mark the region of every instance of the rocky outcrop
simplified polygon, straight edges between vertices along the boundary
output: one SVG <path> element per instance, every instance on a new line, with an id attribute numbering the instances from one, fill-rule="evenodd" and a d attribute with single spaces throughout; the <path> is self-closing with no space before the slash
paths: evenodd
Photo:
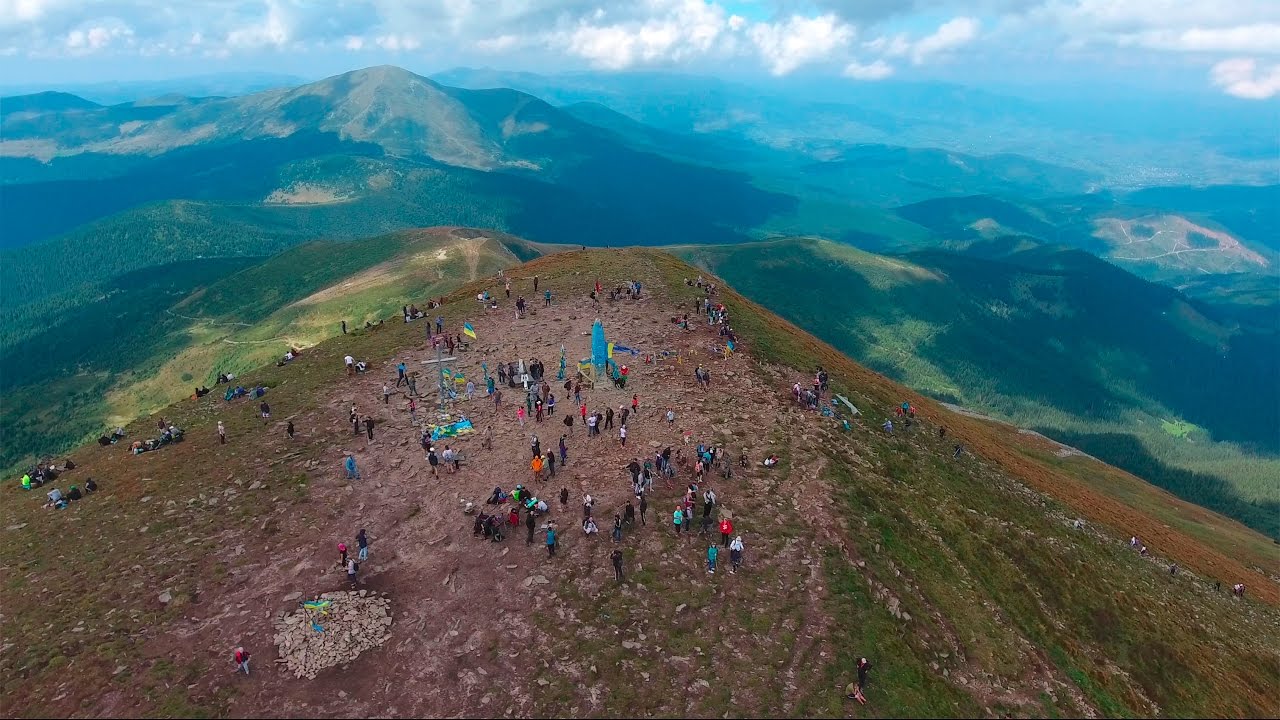
<path id="1" fill-rule="evenodd" d="M 388 641 L 392 620 L 389 598 L 361 590 L 357 592 L 332 592 L 321 595 L 320 600 L 330 600 L 330 605 L 322 611 L 302 608 L 277 620 L 275 639 L 281 662 L 298 678 L 314 679 L 319 672 L 327 668 L 348 663 L 365 651 L 379 646 Z"/>

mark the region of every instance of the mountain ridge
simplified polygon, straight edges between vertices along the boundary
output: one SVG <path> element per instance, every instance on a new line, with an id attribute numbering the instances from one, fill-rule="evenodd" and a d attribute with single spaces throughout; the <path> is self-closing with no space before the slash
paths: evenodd
<path id="1" fill-rule="evenodd" d="M 483 398 L 449 405 L 492 431 L 490 449 L 475 435 L 445 439 L 468 456 L 459 471 L 437 480 L 423 460 L 405 398 L 384 403 L 380 385 L 394 383 L 396 364 L 435 357 L 420 325 L 395 321 L 322 342 L 289 363 L 247 372 L 237 382 L 265 387 L 273 416 L 261 419 L 256 400 L 191 399 L 161 413 L 186 430 L 185 441 L 133 456 L 122 445 L 82 448 L 61 484 L 94 475 L 102 489 L 64 511 L 42 510 L 32 495 L 17 495 L 22 525 L 0 547 L 0 563 L 14 568 L 8 610 L 15 649 L 0 658 L 6 702 L 56 715 L 78 707 L 100 715 L 242 713 L 346 715 L 440 715 L 461 713 L 491 691 L 487 714 L 847 716 L 843 692 L 858 656 L 874 662 L 868 709 L 927 715 L 1275 715 L 1278 569 L 1267 541 L 1211 513 L 1186 507 L 1088 458 L 1057 456 L 1045 441 L 950 412 L 856 364 L 715 280 L 741 344 L 731 358 L 705 349 L 718 338 L 704 322 L 682 331 L 669 319 L 701 294 L 690 282 L 697 270 L 655 249 L 556 252 L 507 271 L 517 294 L 531 295 L 534 275 L 555 299 L 516 319 L 493 273 L 454 290 L 437 311 L 450 329 L 471 321 L 478 337 L 456 368 L 482 378 L 481 361 L 525 354 L 542 357 L 551 373 L 561 343 L 573 359 L 587 351 L 589 321 L 599 315 L 612 338 L 643 350 L 678 349 L 683 364 L 634 362 L 626 391 L 587 387 L 585 401 L 597 409 L 640 396 L 628 444 L 567 432 L 568 460 L 552 483 L 530 482 L 564 526 L 555 558 L 513 536 L 500 545 L 473 538 L 459 500 L 482 501 L 496 483 L 528 473 L 528 432 L 554 438 L 550 424 L 522 427 L 511 411 Z M 736 572 L 707 573 L 704 544 L 689 534 L 675 536 L 665 515 L 694 471 L 681 462 L 676 480 L 653 487 L 651 524 L 626 526 L 620 544 L 576 531 L 578 511 L 554 502 L 556 485 L 594 495 L 602 524 L 632 495 L 621 467 L 634 447 L 683 446 L 684 433 L 751 458 L 725 481 L 720 464 L 699 486 L 716 488 L 718 512 L 746 539 L 746 563 Z M 368 528 L 371 554 L 360 565 L 361 588 L 392 602 L 389 643 L 306 682 L 269 671 L 275 618 L 305 599 L 343 587 L 333 546 L 358 528 Z M 827 418 L 790 401 L 789 387 L 817 363 L 831 371 L 832 388 L 860 407 L 862 417 Z M 251 683 L 206 670 L 239 644 L 253 652 L 258 667 Z M 643 282 L 641 300 L 588 298 L 596 278 L 609 286 L 629 278 Z M 346 418 L 351 403 L 376 418 L 374 438 L 352 432 Z M 915 426 L 879 429 L 903 400 L 917 408 Z M 627 581 L 613 580 L 607 556 L 615 546 L 624 553 Z M 1213 591 L 1213 579 L 1249 584 L 1246 599 Z M 363 480 L 343 480 L 339 464 L 347 453 L 357 457 Z M 345 353 L 369 363 L 370 373 L 348 377 L 341 367 Z M 154 434 L 155 416 L 128 425 L 128 439 Z M 486 289 L 499 298 L 498 312 L 478 309 L 473 295 Z M 712 387 L 697 388 L 688 365 L 710 368 Z M 1146 559 L 1127 546 L 1132 533 L 1152 549 Z M 660 418 L 668 405 L 678 413 L 675 428 Z M 422 302 L 422 287 L 394 300 Z M 338 633 L 342 618 L 316 620 Z M 781 459 L 772 469 L 758 465 L 770 453 Z"/>

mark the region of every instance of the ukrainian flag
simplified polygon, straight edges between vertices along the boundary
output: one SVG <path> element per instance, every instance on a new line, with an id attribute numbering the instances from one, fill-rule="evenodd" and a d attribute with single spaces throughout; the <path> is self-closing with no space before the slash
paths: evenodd
<path id="1" fill-rule="evenodd" d="M 477 337 L 473 327 L 469 322 L 464 322 L 463 333 L 472 339 L 476 339 Z"/>

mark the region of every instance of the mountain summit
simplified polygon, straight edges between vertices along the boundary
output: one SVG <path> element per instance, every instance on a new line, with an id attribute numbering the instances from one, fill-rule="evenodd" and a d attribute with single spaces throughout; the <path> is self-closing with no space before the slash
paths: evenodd
<path id="1" fill-rule="evenodd" d="M 353 71 L 294 88 L 270 90 L 240 97 L 215 99 L 195 104 L 158 106 L 133 103 L 115 107 L 77 106 L 80 111 L 54 127 L 41 121 L 41 110 L 66 110 L 66 100 L 52 105 L 45 96 L 26 96 L 5 101 L 31 111 L 5 118 L 4 131 L 7 154 L 44 159 L 94 153 L 125 155 L 154 155 L 192 146 L 294 136 L 299 133 L 331 133 L 345 141 L 376 144 L 386 155 L 433 160 L 450 165 L 485 170 L 512 168 L 538 170 L 554 155 L 528 137 L 550 136 L 582 142 L 584 136 L 600 136 L 605 133 L 529 95 L 511 90 L 465 90 L 446 87 L 395 66 L 379 66 Z M 69 133 L 67 123 L 77 126 Z"/>
<path id="2" fill-rule="evenodd" d="M 514 265 L 520 242 L 458 229 L 388 245 L 386 259 L 329 286 L 350 295 L 393 287 L 391 314 L 358 321 L 346 332 L 182 402 L 72 453 L 75 465 L 36 491 L 11 488 L 0 564 L 6 572 L 4 705 L 37 715 L 152 716 L 647 716 L 925 717 L 1276 716 L 1278 589 L 1274 547 L 1260 536 L 1043 438 L 951 411 L 852 362 L 724 285 L 659 250 L 564 251 Z M 579 359 L 592 356 L 594 319 L 599 317 L 626 382 L 574 380 Z M 241 301 L 234 289 L 271 294 L 274 272 L 250 271 L 202 300 L 213 305 Z M 306 278 L 360 255 L 339 249 L 303 268 L 301 251 L 280 264 Z M 41 508 L 51 487 L 84 486 L 92 476 L 98 490 L 60 510 Z M 451 392 L 440 398 L 436 321 L 450 337 Z M 339 609 L 354 597 L 390 608 L 371 625 Z M 865 709 L 845 698 L 862 656 L 870 660 Z M 546 511 L 530 518 L 494 487 L 541 497 Z M 290 303 L 302 319 L 336 298 L 326 289 Z M 529 392 L 504 369 L 518 362 L 545 379 Z M 438 272 L 467 283 L 443 299 L 429 282 Z M 232 673 L 237 646 L 254 657 L 251 676 Z M 310 675 L 283 672 L 307 648 Z M 815 403 L 805 395 L 816 376 L 830 381 Z M 158 442 L 171 424 L 185 431 L 181 442 Z M 595 434 L 581 420 L 589 411 L 603 418 Z M 427 315 L 405 322 L 403 305 Z M 530 458 L 555 457 L 554 472 Z M 480 265 L 471 252 L 498 251 Z M 237 397 L 236 385 L 261 397 Z"/>

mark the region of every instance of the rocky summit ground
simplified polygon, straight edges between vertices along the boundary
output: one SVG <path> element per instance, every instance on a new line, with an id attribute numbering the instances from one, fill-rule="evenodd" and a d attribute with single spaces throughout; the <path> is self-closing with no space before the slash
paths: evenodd
<path id="1" fill-rule="evenodd" d="M 161 414 L 187 430 L 186 441 L 134 457 L 121 445 L 81 449 L 61 486 L 93 476 L 104 489 L 64 511 L 41 510 L 42 494 L 6 489 L 7 521 L 3 537 L 3 712 L 10 716 L 235 716 L 965 716 L 1276 715 L 1280 634 L 1276 559 L 1257 537 L 1215 516 L 1203 522 L 1213 544 L 1090 489 L 1080 473 L 1114 473 L 1086 458 L 1061 458 L 1043 441 L 951 412 L 855 365 L 725 287 L 717 291 L 741 340 L 732 357 L 691 305 L 702 292 L 684 283 L 698 272 L 659 251 L 598 251 L 553 254 L 508 272 L 531 309 L 519 319 L 493 276 L 464 286 L 439 310 L 453 333 L 469 320 L 478 336 L 455 366 L 480 385 L 481 364 L 540 357 L 558 401 L 556 418 L 520 424 L 515 411 L 521 393 L 505 388 L 501 408 L 484 396 L 449 404 L 481 431 L 446 442 L 466 453 L 460 472 L 431 474 L 402 393 L 382 402 L 400 361 L 421 372 L 418 421 L 433 422 L 435 401 L 424 322 L 386 324 L 319 344 L 285 367 L 267 367 L 239 381 L 266 385 L 272 416 L 262 420 L 255 400 L 224 401 L 220 392 L 176 405 Z M 747 547 L 742 571 L 707 573 L 708 536 L 674 534 L 670 515 L 692 475 L 690 466 L 653 489 L 646 523 L 624 531 L 625 583 L 614 582 L 609 529 L 631 492 L 626 463 L 669 446 L 689 450 L 710 441 L 751 462 L 708 481 Z M 274 637 L 298 602 L 347 587 L 335 547 L 363 527 L 371 540 L 358 587 L 389 602 L 392 620 L 387 641 L 307 680 L 278 663 Z M 648 364 L 634 358 L 625 392 L 601 385 L 583 392 L 590 411 L 640 401 L 624 449 L 615 429 L 590 439 L 579 422 L 567 438 L 569 463 L 540 485 L 529 473 L 529 435 L 554 448 L 573 405 L 555 379 L 562 344 L 570 361 L 590 355 L 590 328 L 598 317 L 614 343 L 679 358 Z M 548 499 L 562 535 L 558 555 L 549 559 L 541 535 L 528 546 L 522 525 L 499 544 L 475 538 L 462 507 L 520 482 Z M 818 363 L 862 413 L 849 427 L 791 401 L 791 383 L 807 384 Z M 865 707 L 843 697 L 858 656 L 872 661 Z M 638 279 L 642 297 L 594 302 L 587 295 L 597 279 L 607 288 Z M 916 425 L 887 435 L 880 425 L 904 399 L 920 409 Z M 583 493 L 594 495 L 601 534 L 586 538 L 579 526 Z M 376 420 L 372 441 L 346 422 L 352 403 Z M 236 675 L 230 653 L 239 644 L 253 652 L 251 676 Z M 369 364 L 369 372 L 348 378 L 341 362 L 347 353 Z M 1127 548 L 1130 534 L 1142 534 L 1154 552 L 1144 559 Z M 1248 583 L 1244 600 L 1212 588 L 1215 581 Z M 130 439 L 154 435 L 154 417 L 128 427 Z M 499 297 L 499 309 L 485 311 L 473 297 L 485 289 Z M 700 364 L 712 372 L 711 387 L 699 389 L 692 370 Z M 344 455 L 355 456 L 362 479 L 344 478 Z M 694 322 L 687 332 L 670 321 L 686 311 Z M 224 421 L 229 442 L 220 446 L 214 427 Z M 782 459 L 773 469 L 758 465 L 771 452 Z M 492 428 L 492 449 L 480 447 L 485 428 Z"/>

